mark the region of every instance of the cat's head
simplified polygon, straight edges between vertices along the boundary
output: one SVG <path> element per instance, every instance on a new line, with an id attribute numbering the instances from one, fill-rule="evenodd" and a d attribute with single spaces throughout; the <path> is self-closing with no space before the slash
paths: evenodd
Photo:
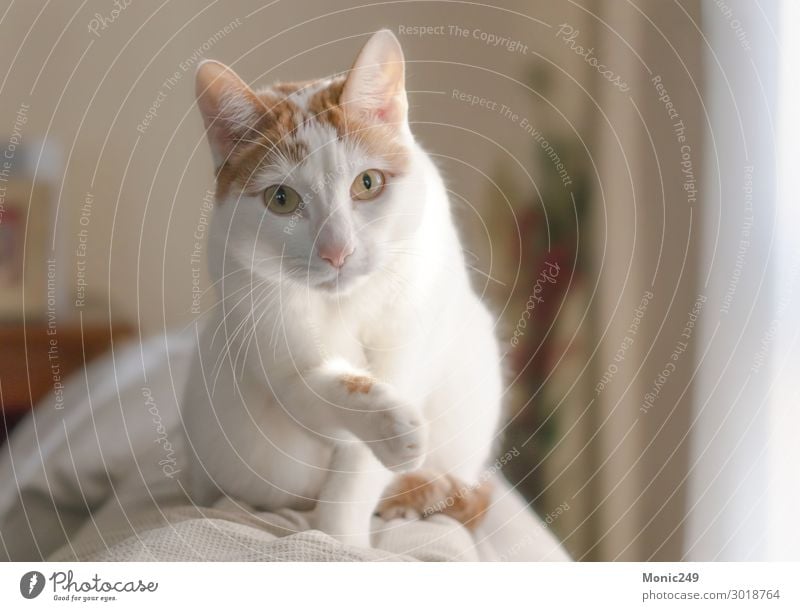
<path id="1" fill-rule="evenodd" d="M 383 29 L 370 37 L 349 73 L 336 77 L 300 83 L 281 83 L 255 92 L 229 68 L 209 60 L 199 66 L 196 78 L 197 95 L 217 173 L 217 208 L 212 226 L 210 252 L 212 275 L 222 274 L 232 267 L 251 267 L 256 276 L 303 284 L 314 290 L 337 292 L 348 290 L 381 268 L 391 255 L 393 245 L 410 236 L 418 225 L 425 190 L 414 170 L 413 139 L 408 125 L 403 53 L 393 33 Z"/>

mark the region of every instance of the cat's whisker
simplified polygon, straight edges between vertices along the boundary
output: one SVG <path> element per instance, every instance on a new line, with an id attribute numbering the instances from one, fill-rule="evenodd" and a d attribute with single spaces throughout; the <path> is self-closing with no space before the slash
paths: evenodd
<path id="1" fill-rule="evenodd" d="M 249 296 L 252 300 L 252 296 L 256 291 L 261 290 L 260 296 L 265 291 L 269 290 L 268 282 L 265 281 L 253 286 L 250 291 L 239 300 L 224 316 L 222 320 L 215 330 L 211 340 L 211 345 L 213 346 L 218 332 L 225 326 L 226 332 L 225 339 L 225 343 L 221 352 L 223 356 L 242 327 L 246 322 L 250 312 L 239 321 L 234 329 L 231 333 L 227 333 L 227 327 L 226 322 L 236 311 L 239 305 L 245 301 Z M 214 371 L 221 360 L 218 360 L 215 364 Z"/>
<path id="2" fill-rule="evenodd" d="M 246 360 L 247 356 L 252 341 L 256 336 L 260 327 L 261 322 L 266 315 L 273 310 L 273 306 L 274 304 L 280 296 L 280 291 L 276 291 L 275 293 L 270 295 L 268 302 L 259 306 L 259 308 L 263 310 L 255 321 L 253 327 L 250 338 L 248 339 L 247 346 L 243 360 L 243 364 Z M 282 319 L 282 312 L 279 307 L 274 313 L 276 322 Z M 271 335 L 268 344 L 271 345 L 272 341 L 272 337 Z"/>
<path id="3" fill-rule="evenodd" d="M 392 292 L 394 298 L 411 302 L 404 289 L 408 289 L 411 285 L 409 279 L 392 268 L 383 265 L 378 267 L 380 271 L 386 274 L 386 279 Z M 365 309 L 369 304 L 364 304 Z"/>
<path id="4" fill-rule="evenodd" d="M 471 270 L 502 286 L 507 286 L 507 284 L 478 268 L 470 264 L 465 262 L 464 265 Z M 386 250 L 389 254 L 399 254 L 411 256 L 424 256 L 417 252 L 396 249 Z M 448 269 L 456 269 L 456 267 L 446 262 L 442 262 Z"/>
<path id="5" fill-rule="evenodd" d="M 273 306 L 280 296 L 280 291 L 277 294 L 273 295 L 268 304 L 264 305 L 264 311 L 256 322 L 256 327 L 260 326 L 263 319 L 267 312 L 272 310 Z M 267 341 L 267 346 L 272 347 L 272 339 L 275 334 L 275 327 L 283 316 L 279 307 L 275 313 L 275 319 L 272 325 L 272 330 Z"/>
<path id="6" fill-rule="evenodd" d="M 223 282 L 236 274 L 243 272 L 248 272 L 252 275 L 251 284 L 243 284 L 239 287 L 229 291 L 222 288 L 218 299 L 211 303 L 204 309 L 200 312 L 196 314 L 195 318 L 182 328 L 184 331 L 196 323 L 200 319 L 212 312 L 227 299 L 230 299 L 239 293 L 248 289 L 252 289 L 259 284 L 253 280 L 269 280 L 269 278 L 263 278 L 256 274 L 252 267 L 242 267 L 233 270 L 227 273 L 219 279 L 210 285 L 200 293 L 200 299 L 204 296 L 217 285 Z M 280 258 L 280 256 L 271 256 L 253 260 L 256 265 L 273 259 Z"/>
<path id="7" fill-rule="evenodd" d="M 210 304 L 202 311 L 198 313 L 197 317 L 200 318 L 213 311 L 217 309 L 215 308 L 222 303 L 225 299 L 229 299 L 241 292 L 251 287 L 248 285 L 242 285 L 242 286 L 229 292 L 225 294 L 220 296 L 216 301 Z M 193 320 L 190 324 L 194 324 Z"/>
<path id="8" fill-rule="evenodd" d="M 507 284 L 500 280 L 483 271 L 478 268 L 467 263 L 464 263 L 466 267 L 491 281 L 496 283 L 506 288 Z"/>
<path id="9" fill-rule="evenodd" d="M 263 297 L 259 297 L 258 303 L 251 306 L 249 314 L 253 315 L 254 322 L 247 338 L 243 340 L 242 345 L 246 345 L 244 355 L 242 361 L 242 375 L 243 375 L 247 356 L 251 342 L 256 335 L 261 321 L 270 310 L 273 303 L 281 295 L 280 290 L 283 285 L 281 280 L 283 275 L 288 275 L 295 271 L 303 270 L 305 266 L 299 266 L 295 265 L 284 271 L 282 264 L 278 268 L 278 281 L 274 283 L 273 287 L 265 296 L 262 292 Z M 270 337 L 270 344 L 278 321 L 282 319 L 282 312 L 279 308 L 276 318 L 276 322 L 273 325 L 273 332 Z M 255 312 L 263 308 L 263 310 L 259 315 L 258 320 L 254 319 Z M 238 351 L 235 362 L 238 362 Z M 241 345 L 239 351 L 241 352 Z"/>
<path id="10" fill-rule="evenodd" d="M 214 376 L 212 387 L 212 396 L 215 391 L 217 382 L 220 374 L 225 363 L 225 357 L 227 357 L 231 365 L 231 370 L 235 373 L 238 354 L 234 358 L 232 352 L 237 338 L 246 328 L 247 323 L 250 318 L 249 314 L 238 324 L 235 331 L 227 340 L 225 346 L 223 346 L 220 358 L 218 360 L 214 370 L 211 371 Z"/>
<path id="11" fill-rule="evenodd" d="M 258 282 L 252 282 L 248 285 L 244 285 L 244 288 L 250 288 L 252 292 L 256 290 L 268 283 L 273 282 L 273 279 L 268 274 L 265 278 L 260 275 L 254 277 L 258 278 Z M 225 320 L 243 301 L 247 299 L 248 295 L 245 295 L 235 304 L 231 308 L 229 312 L 225 314 L 223 319 L 215 330 L 212 340 L 212 344 L 221 326 L 225 321 Z M 223 296 L 218 303 L 224 303 L 225 300 L 230 298 L 234 295 L 242 290 L 242 287 L 229 294 L 223 294 Z M 282 260 L 284 255 L 263 258 L 261 261 L 278 258 Z"/>
<path id="12" fill-rule="evenodd" d="M 285 328 L 283 316 L 283 308 L 281 303 L 281 307 L 278 308 L 278 314 L 275 319 L 270 336 L 270 344 L 273 349 L 273 358 L 276 358 L 277 354 L 278 345 L 280 338 L 278 330 L 285 331 Z M 308 269 L 306 266 L 294 266 L 288 270 L 288 273 L 297 272 L 301 272 Z M 277 297 L 282 297 L 279 293 Z"/>
<path id="13" fill-rule="evenodd" d="M 226 300 L 231 298 L 227 296 L 223 297 L 221 304 L 222 308 L 223 317 L 215 329 L 211 338 L 211 344 L 213 345 L 220 330 L 225 324 L 227 320 L 240 304 L 244 302 L 252 293 L 254 291 L 259 289 L 266 284 L 269 280 L 261 280 L 258 282 L 247 285 L 251 290 L 240 299 L 226 311 L 225 302 L 226 304 Z"/>
<path id="14" fill-rule="evenodd" d="M 394 249 L 387 249 L 386 252 L 390 254 L 418 257 L 424 258 L 426 261 L 431 259 L 433 253 L 426 253 L 424 254 L 417 251 Z M 446 257 L 436 258 L 435 259 L 438 264 L 443 265 L 447 269 L 456 270 L 460 267 L 453 265 Z"/>
<path id="15" fill-rule="evenodd" d="M 277 351 L 280 337 L 278 331 L 281 330 L 285 330 L 282 313 L 279 312 L 278 316 L 276 316 L 273 325 L 270 336 L 269 344 L 272 349 L 274 359 L 277 355 Z"/>
<path id="16" fill-rule="evenodd" d="M 243 318 L 236 326 L 232 333 L 228 333 L 226 328 L 226 334 L 224 338 L 224 343 L 220 351 L 220 356 L 218 357 L 212 370 L 212 374 L 214 374 L 215 381 L 218 374 L 217 368 L 220 367 L 232 344 L 233 340 L 240 330 L 242 326 L 246 322 L 246 318 Z"/>
<path id="17" fill-rule="evenodd" d="M 246 327 L 247 322 L 254 319 L 254 313 L 257 308 L 256 303 L 262 303 L 281 287 L 280 274 L 283 267 L 284 256 L 282 252 L 280 256 L 280 264 L 278 268 L 279 282 L 272 282 L 269 277 L 258 284 L 258 288 L 267 285 L 255 300 L 251 299 L 251 304 L 247 314 L 237 326 L 232 334 L 228 339 L 224 348 L 223 354 L 230 351 L 237 336 L 241 334 Z M 235 373 L 237 362 L 243 346 L 247 344 L 249 349 L 249 335 L 257 332 L 257 326 L 254 321 L 252 330 L 245 332 L 236 355 L 233 361 L 232 366 Z M 253 294 L 257 288 L 254 288 L 251 292 L 234 305 L 234 309 L 240 305 L 244 299 Z M 214 388 L 222 367 L 222 363 L 219 367 L 214 378 Z M 220 327 L 218 326 L 212 338 L 212 346 L 215 337 Z M 243 360 L 242 371 L 244 371 L 245 363 Z M 246 358 L 247 350 L 244 354 Z"/>
<path id="18" fill-rule="evenodd" d="M 274 288 L 253 308 L 254 313 L 258 313 L 258 318 L 254 320 L 253 327 L 251 333 L 251 337 L 248 341 L 248 344 L 259 330 L 261 322 L 266 315 L 273 310 L 273 306 L 279 297 L 283 288 L 282 284 L 276 284 Z"/>
<path id="19" fill-rule="evenodd" d="M 283 255 L 273 255 L 271 256 L 254 259 L 248 262 L 251 265 L 236 268 L 226 273 L 220 278 L 212 283 L 201 292 L 200 296 L 202 297 L 217 285 L 229 277 L 242 272 L 248 272 L 254 275 L 257 275 L 254 269 L 254 267 L 272 259 L 281 259 Z"/>
<path id="20" fill-rule="evenodd" d="M 232 355 L 231 351 L 235 338 L 244 327 L 247 321 L 247 317 L 244 317 L 237 325 L 233 333 L 225 336 L 225 344 L 221 347 L 219 355 L 212 370 L 213 381 L 212 388 L 212 396 L 214 392 L 219 375 L 225 362 L 226 357 L 230 360 Z"/>
<path id="21" fill-rule="evenodd" d="M 251 309 L 254 315 L 258 310 L 263 310 L 259 315 L 258 319 L 254 320 L 252 327 L 247 337 L 243 340 L 244 352 L 242 359 L 240 379 L 244 376 L 246 364 L 250 346 L 253 340 L 256 336 L 258 332 L 260 322 L 263 318 L 270 310 L 272 304 L 277 297 L 276 293 L 280 290 L 281 286 L 277 284 L 263 298 L 259 299 L 258 303 L 253 305 Z M 242 349 L 241 345 L 234 362 L 238 362 L 239 354 Z"/>

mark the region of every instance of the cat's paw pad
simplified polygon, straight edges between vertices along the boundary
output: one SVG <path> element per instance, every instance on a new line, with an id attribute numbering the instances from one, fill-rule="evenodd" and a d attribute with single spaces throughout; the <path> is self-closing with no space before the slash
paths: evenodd
<path id="1" fill-rule="evenodd" d="M 376 420 L 376 434 L 368 444 L 372 449 L 379 461 L 387 468 L 394 471 L 410 471 L 419 468 L 425 460 L 426 433 L 422 419 L 415 410 L 405 407 L 396 407 L 383 411 L 374 413 L 370 416 Z"/>

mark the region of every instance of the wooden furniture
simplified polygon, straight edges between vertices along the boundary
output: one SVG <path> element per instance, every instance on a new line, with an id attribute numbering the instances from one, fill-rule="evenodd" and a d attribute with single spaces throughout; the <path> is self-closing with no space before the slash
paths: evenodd
<path id="1" fill-rule="evenodd" d="M 7 432 L 42 398 L 49 392 L 57 393 L 58 383 L 62 384 L 69 375 L 79 370 L 87 363 L 109 350 L 113 341 L 116 347 L 133 335 L 133 329 L 126 325 L 84 324 L 83 329 L 77 324 L 60 324 L 50 328 L 44 320 L 25 323 L 0 323 L 0 408 L 2 415 L 0 422 L 0 442 L 5 439 Z"/>

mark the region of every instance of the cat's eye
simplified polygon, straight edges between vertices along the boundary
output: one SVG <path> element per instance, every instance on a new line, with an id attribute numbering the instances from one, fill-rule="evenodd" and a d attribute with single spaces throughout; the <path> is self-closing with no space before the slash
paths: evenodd
<path id="1" fill-rule="evenodd" d="M 355 200 L 369 200 L 378 196 L 383 190 L 385 186 L 385 176 L 382 171 L 375 169 L 371 169 L 360 173 L 355 179 L 351 186 L 351 197 Z"/>
<path id="2" fill-rule="evenodd" d="M 273 185 L 264 190 L 264 203 L 269 210 L 277 214 L 289 214 L 295 211 L 300 207 L 302 200 L 298 193 L 294 190 L 284 185 Z"/>

